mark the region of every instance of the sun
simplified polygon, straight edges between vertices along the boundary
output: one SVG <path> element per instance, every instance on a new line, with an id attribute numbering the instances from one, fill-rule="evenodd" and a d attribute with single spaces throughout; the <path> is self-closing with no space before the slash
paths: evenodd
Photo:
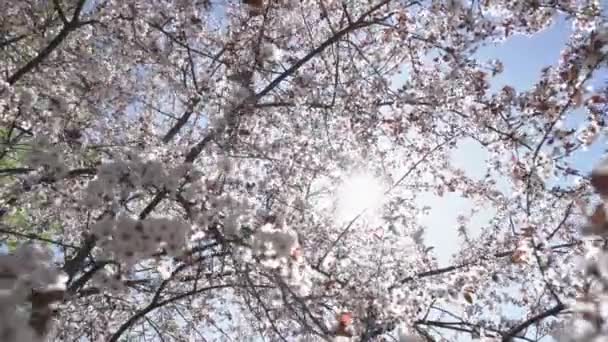
<path id="1" fill-rule="evenodd" d="M 338 189 L 336 194 L 337 206 L 336 216 L 341 221 L 348 221 L 353 219 L 358 215 L 363 213 L 368 218 L 374 215 L 382 205 L 385 187 L 382 181 L 370 173 L 364 172 L 358 172 L 346 177 Z"/>

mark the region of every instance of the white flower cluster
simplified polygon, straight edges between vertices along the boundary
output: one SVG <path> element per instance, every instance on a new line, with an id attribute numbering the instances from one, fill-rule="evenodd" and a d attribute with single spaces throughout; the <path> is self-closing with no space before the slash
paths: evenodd
<path id="1" fill-rule="evenodd" d="M 15 281 L 12 285 L 19 287 L 14 290 L 22 291 L 24 287 L 27 288 L 41 290 L 65 280 L 60 271 L 52 262 L 53 258 L 53 254 L 51 250 L 36 244 L 24 244 L 17 249 L 13 254 L 0 255 L 0 274 L 13 276 Z M 0 289 L 4 290 L 8 289 L 8 284 L 5 280 L 0 283 Z M 29 292 L 24 295 L 29 295 Z"/>
<path id="2" fill-rule="evenodd" d="M 11 85 L 7 82 L 3 80 L 0 80 L 0 96 L 1 94 L 3 99 L 4 98 L 8 97 L 9 93 L 10 91 L 11 93 L 12 89 Z"/>
<path id="3" fill-rule="evenodd" d="M 273 62 L 281 59 L 282 56 L 281 56 L 280 52 L 273 44 L 269 43 L 263 43 L 260 47 L 259 56 L 260 54 L 260 59 L 264 62 L 268 61 L 269 62 Z"/>
<path id="4" fill-rule="evenodd" d="M 294 233 L 284 230 L 276 230 L 272 224 L 266 224 L 259 229 L 253 236 L 252 251 L 255 255 L 261 256 L 266 266 L 271 267 L 278 267 L 281 262 L 293 256 L 293 252 L 298 246 L 298 241 L 296 236 Z"/>
<path id="5" fill-rule="evenodd" d="M 187 237 L 191 227 L 186 223 L 178 219 L 160 218 L 150 218 L 143 220 L 137 220 L 128 216 L 121 216 L 115 219 L 107 218 L 98 221 L 92 228 L 92 232 L 99 242 L 99 246 L 108 257 L 113 256 L 118 262 L 123 262 L 127 265 L 132 265 L 139 261 L 153 256 L 162 248 L 169 256 L 179 256 L 187 243 Z"/>
<path id="6" fill-rule="evenodd" d="M 585 285 L 579 286 L 581 295 L 569 305 L 575 315 L 570 324 L 558 334 L 559 342 L 608 342 L 608 253 L 606 248 L 589 241 L 586 245 L 587 250 L 585 272 L 588 277 Z M 582 231 L 584 235 L 595 236 L 605 234 L 606 220 L 604 206 L 600 205 L 589 219 L 589 223 Z M 600 168 L 595 169 L 604 172 L 602 164 Z"/>
<path id="7" fill-rule="evenodd" d="M 215 181 L 201 179 L 186 186 L 181 194 L 186 199 L 192 202 L 199 198 L 204 204 L 204 209 L 193 213 L 195 224 L 200 229 L 205 230 L 210 226 L 221 223 L 222 232 L 226 237 L 231 238 L 242 236 L 242 227 L 252 227 L 254 218 L 253 211 L 253 205 L 245 196 L 241 196 L 235 192 L 224 192 L 218 195 L 216 193 L 219 186 Z M 231 165 L 229 160 L 219 160 L 218 165 L 227 173 L 231 172 Z M 225 180 L 228 184 L 233 181 L 233 177 L 226 177 Z"/>
<path id="8" fill-rule="evenodd" d="M 231 213 L 231 214 L 227 216 L 224 220 L 223 229 L 225 235 L 228 236 L 236 236 L 240 230 L 242 224 L 241 220 L 241 216 L 235 213 Z"/>
<path id="9" fill-rule="evenodd" d="M 23 86 L 15 87 L 12 86 L 4 80 L 0 80 L 0 108 L 3 108 L 2 119 L 4 124 L 14 120 L 24 127 L 29 127 L 30 123 L 25 118 L 29 116 L 30 111 L 37 101 L 37 95 L 32 89 Z"/>
<path id="10" fill-rule="evenodd" d="M 604 243 L 598 244 L 595 240 L 590 240 L 582 246 L 586 249 L 586 264 L 584 268 L 587 277 L 584 282 L 578 285 L 578 295 L 575 301 L 569 306 L 575 314 L 571 323 L 558 334 L 560 342 L 608 342 L 608 250 Z M 608 223 L 605 206 L 608 193 L 606 161 L 603 161 L 592 170 L 591 181 L 596 193 L 601 196 L 603 202 L 596 206 L 594 212 L 588 215 L 588 221 L 582 230 L 583 235 L 594 237 L 605 237 Z M 582 211 L 586 211 L 583 206 Z"/>
<path id="11" fill-rule="evenodd" d="M 60 293 L 65 290 L 66 276 L 52 263 L 53 257 L 52 251 L 35 244 L 23 244 L 13 254 L 0 255 L 0 337 L 7 342 L 26 342 L 41 341 L 44 337 L 30 325 L 29 317 L 34 309 L 33 299 L 34 293 L 42 293 L 53 291 Z M 52 303 L 38 301 L 36 310 L 45 309 Z"/>
<path id="12" fill-rule="evenodd" d="M 67 172 L 67 167 L 60 149 L 52 145 L 48 139 L 44 137 L 39 137 L 32 142 L 32 146 L 27 159 L 26 164 L 34 168 L 42 168 L 51 175 L 58 177 L 60 177 Z"/>
<path id="13" fill-rule="evenodd" d="M 575 314 L 574 319 L 568 327 L 559 332 L 558 336 L 560 342 L 608 342 L 608 306 L 608 255 L 605 251 L 600 251 L 597 256 L 591 258 L 588 263 L 587 268 L 588 274 L 597 280 L 589 290 L 570 307 Z"/>
<path id="14" fill-rule="evenodd" d="M 595 28 L 595 35 L 590 36 L 593 37 L 589 43 L 589 47 L 585 51 L 586 55 L 583 55 L 582 67 L 584 71 L 588 71 L 592 70 L 598 66 L 598 64 L 605 63 L 605 59 L 603 57 L 608 51 L 608 25 L 605 23 Z"/>
<path id="15" fill-rule="evenodd" d="M 37 100 L 37 96 L 32 89 L 28 88 L 22 90 L 21 94 L 20 99 L 22 110 L 28 110 L 30 109 L 36 104 Z"/>
<path id="16" fill-rule="evenodd" d="M 136 157 L 132 157 L 127 161 L 115 161 L 102 164 L 98 169 L 97 176 L 93 181 L 89 182 L 84 200 L 86 205 L 91 207 L 95 207 L 107 202 L 108 197 L 112 198 L 120 188 L 122 197 L 126 195 L 133 189 L 150 186 L 173 192 L 178 188 L 180 179 L 187 174 L 190 169 L 188 165 L 183 164 L 172 169 L 165 168 L 163 164 L 157 161 L 144 161 Z"/>
<path id="17" fill-rule="evenodd" d="M 110 273 L 108 270 L 104 269 L 95 273 L 92 279 L 92 283 L 99 288 L 104 291 L 109 292 L 113 294 L 118 294 L 122 293 L 127 288 L 121 279 L 120 275 L 116 273 Z"/>
<path id="18" fill-rule="evenodd" d="M 600 135 L 601 129 L 597 122 L 593 121 L 588 124 L 583 125 L 579 128 L 577 138 L 584 146 L 585 150 L 591 145 L 598 139 Z"/>
<path id="19" fill-rule="evenodd" d="M 536 165 L 536 171 L 539 176 L 544 180 L 550 180 L 553 175 L 554 170 L 555 166 L 554 162 L 551 156 L 541 152 L 539 152 L 537 156 Z"/>
<path id="20" fill-rule="evenodd" d="M 292 255 L 293 262 L 290 262 L 288 266 L 282 269 L 280 274 L 287 284 L 292 288 L 293 292 L 299 296 L 308 296 L 312 293 L 314 286 L 312 274 L 313 274 L 311 267 L 308 263 L 303 262 L 303 259 L 295 259 Z"/>

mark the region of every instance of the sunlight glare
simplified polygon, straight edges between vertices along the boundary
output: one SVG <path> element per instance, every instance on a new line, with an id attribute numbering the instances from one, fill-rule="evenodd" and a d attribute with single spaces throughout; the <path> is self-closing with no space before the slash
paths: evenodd
<path id="1" fill-rule="evenodd" d="M 365 217 L 372 216 L 381 207 L 384 194 L 384 188 L 382 182 L 371 174 L 365 173 L 358 173 L 350 176 L 342 183 L 338 189 L 337 196 L 337 219 L 345 221 L 349 221 L 365 210 Z"/>

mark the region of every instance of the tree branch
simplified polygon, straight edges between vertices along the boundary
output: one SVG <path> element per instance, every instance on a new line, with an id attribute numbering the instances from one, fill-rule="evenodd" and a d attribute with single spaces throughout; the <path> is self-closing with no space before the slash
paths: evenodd
<path id="1" fill-rule="evenodd" d="M 86 0 L 79 0 L 77 4 L 71 21 L 63 25 L 62 29 L 60 31 L 43 50 L 38 53 L 39 54 L 11 75 L 7 80 L 10 85 L 13 85 L 21 79 L 26 74 L 35 68 L 55 50 L 68 36 L 71 32 L 75 30 L 83 24 L 78 21 L 78 18 Z"/>
<path id="2" fill-rule="evenodd" d="M 513 338 L 517 337 L 516 335 L 530 326 L 550 316 L 554 316 L 558 314 L 567 307 L 562 303 L 560 303 L 555 306 L 541 313 L 531 317 L 518 325 L 512 328 L 506 333 L 502 336 L 502 342 L 511 342 Z"/>
<path id="3" fill-rule="evenodd" d="M 194 111 L 194 107 L 200 102 L 200 98 L 196 98 L 191 100 L 186 110 L 173 126 L 170 129 L 162 139 L 163 143 L 169 143 L 173 138 L 182 128 L 188 121 L 190 117 Z"/>
<path id="4" fill-rule="evenodd" d="M 132 326 L 139 320 L 149 313 L 156 309 L 166 305 L 180 300 L 197 294 L 212 290 L 225 288 L 236 287 L 241 287 L 244 285 L 232 284 L 220 284 L 202 288 L 184 293 L 156 303 L 152 302 L 147 306 L 137 312 L 118 328 L 114 334 L 113 333 L 108 342 L 117 342 L 120 337 Z"/>

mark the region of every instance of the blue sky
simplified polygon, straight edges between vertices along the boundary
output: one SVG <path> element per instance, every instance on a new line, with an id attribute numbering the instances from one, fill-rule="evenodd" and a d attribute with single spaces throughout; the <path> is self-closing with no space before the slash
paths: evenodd
<path id="1" fill-rule="evenodd" d="M 571 23 L 561 17 L 549 28 L 533 36 L 516 35 L 503 42 L 489 45 L 478 50 L 476 57 L 481 61 L 486 61 L 492 59 L 500 59 L 504 65 L 504 72 L 496 76 L 492 82 L 492 88 L 497 90 L 508 84 L 519 91 L 527 90 L 531 88 L 539 78 L 541 69 L 550 65 L 556 65 L 559 60 L 561 51 L 565 46 L 571 31 Z M 456 217 L 460 214 L 470 215 L 470 211 L 474 208 L 471 201 L 461 198 L 453 194 L 447 194 L 443 197 L 428 195 L 422 198 L 422 202 L 432 207 L 429 215 L 421 220 L 428 227 L 424 240 L 430 245 L 435 247 L 435 251 L 442 265 L 450 264 L 451 255 L 458 250 L 458 238 Z M 469 175 L 478 179 L 482 178 L 485 172 L 485 160 L 488 155 L 481 145 L 472 140 L 463 140 L 452 154 L 453 162 L 464 170 Z M 593 145 L 588 151 L 579 153 L 572 159 L 578 167 L 585 171 L 590 171 L 597 159 L 603 154 L 604 141 Z M 473 215 L 470 231 L 474 232 L 489 221 L 494 212 L 491 208 L 482 208 L 477 214 Z M 605 71 L 596 75 L 590 83 L 597 85 L 603 83 L 607 79 Z M 578 125 L 582 116 L 575 113 L 569 123 L 574 126 Z"/>
<path id="2" fill-rule="evenodd" d="M 476 57 L 481 61 L 500 59 L 504 65 L 504 72 L 496 76 L 492 82 L 492 89 L 497 90 L 508 84 L 518 91 L 529 90 L 538 79 L 542 68 L 551 65 L 556 65 L 559 60 L 561 51 L 565 46 L 571 32 L 571 23 L 561 17 L 549 28 L 531 37 L 522 35 L 514 36 L 503 42 L 486 46 L 477 52 Z M 454 194 L 447 193 L 443 198 L 431 194 L 423 196 L 421 202 L 432 207 L 430 214 L 421 220 L 428 228 L 425 235 L 425 242 L 433 247 L 441 266 L 451 264 L 451 257 L 459 248 L 460 240 L 458 236 L 456 219 L 459 214 L 468 215 L 474 207 L 471 201 L 461 198 Z M 485 175 L 485 159 L 489 156 L 480 144 L 472 140 L 463 140 L 452 154 L 452 161 L 470 176 L 480 180 Z M 602 139 L 594 144 L 586 151 L 576 153 L 571 161 L 584 172 L 589 172 L 604 153 L 606 140 Z M 491 219 L 495 211 L 491 208 L 482 208 L 473 216 L 469 232 L 476 232 Z M 579 110 L 570 113 L 566 125 L 576 127 L 582 122 L 583 112 Z M 597 72 L 589 84 L 598 86 L 608 81 L 608 73 L 604 70 Z M 514 306 L 503 307 L 503 313 L 516 319 L 527 314 Z M 460 341 L 469 341 L 469 336 L 461 336 Z M 552 337 L 546 337 L 543 341 L 553 341 Z"/>
<path id="3" fill-rule="evenodd" d="M 493 89 L 499 89 L 506 84 L 512 86 L 519 91 L 529 89 L 538 79 L 541 69 L 547 66 L 556 64 L 560 57 L 560 53 L 568 39 L 571 30 L 570 23 L 561 18 L 554 25 L 542 32 L 531 37 L 522 35 L 513 36 L 504 42 L 490 45 L 478 50 L 477 57 L 482 61 L 498 58 L 504 63 L 504 72 L 495 77 L 492 84 Z M 435 247 L 434 251 L 438 257 L 441 265 L 450 264 L 451 255 L 459 249 L 459 242 L 456 217 L 460 214 L 468 215 L 474 207 L 470 200 L 463 199 L 454 194 L 447 193 L 443 198 L 432 195 L 426 195 L 421 198 L 421 204 L 427 204 L 431 207 L 430 214 L 422 219 L 422 223 L 428 227 L 425 237 L 427 244 Z M 477 178 L 481 178 L 485 171 L 485 161 L 487 154 L 479 144 L 471 140 L 467 140 L 460 143 L 458 148 L 453 152 L 453 161 L 470 175 Z M 578 167 L 588 171 L 603 152 L 604 142 L 594 145 L 589 151 L 577 154 L 574 159 Z M 493 210 L 489 208 L 483 208 L 473 216 L 471 228 L 473 232 L 488 222 L 493 214 Z M 595 83 L 603 81 L 608 78 L 601 74 L 596 76 Z M 0 244 L 0 254 L 4 250 Z M 575 120 L 572 124 L 577 124 Z"/>

